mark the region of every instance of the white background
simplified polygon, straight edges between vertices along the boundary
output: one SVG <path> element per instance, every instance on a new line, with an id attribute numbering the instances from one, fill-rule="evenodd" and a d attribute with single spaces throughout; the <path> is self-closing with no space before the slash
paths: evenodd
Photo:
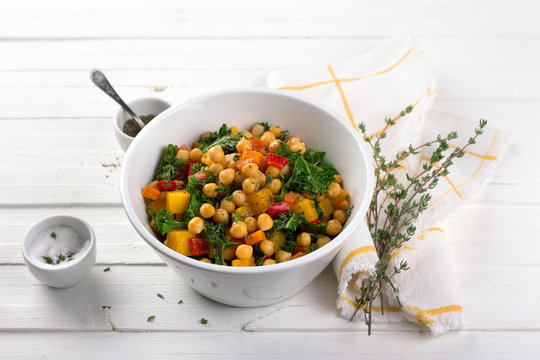
<path id="1" fill-rule="evenodd" d="M 540 8 L 535 1 L 432 1 L 290 1 L 85 1 L 44 1 L 1 1 L 0 11 L 0 358 L 49 359 L 138 359 L 217 358 L 221 359 L 282 358 L 442 358 L 537 359 L 540 355 L 540 160 L 537 147 L 540 130 Z M 299 295 L 280 304 L 256 309 L 237 309 L 216 304 L 195 293 L 168 269 L 128 224 L 120 204 L 118 183 L 123 154 L 113 138 L 111 118 L 118 107 L 88 81 L 89 69 L 101 67 L 125 99 L 155 95 L 175 103 L 212 89 L 265 85 L 265 77 L 270 70 L 340 60 L 374 46 L 399 31 L 407 31 L 418 37 L 432 64 L 440 89 L 433 108 L 473 120 L 486 117 L 491 124 L 514 132 L 514 141 L 495 175 L 476 197 L 460 207 L 444 224 L 465 309 L 466 322 L 464 331 L 434 338 L 417 326 L 405 323 L 376 325 L 370 338 L 360 322 L 348 324 L 335 311 L 336 280 L 328 269 Z M 98 236 L 98 262 L 87 281 L 68 290 L 53 290 L 37 282 L 24 267 L 20 250 L 23 232 L 38 219 L 60 212 L 82 217 L 92 224 Z M 205 326 L 198 323 L 203 316 L 210 321 Z M 149 315 L 157 316 L 153 323 L 145 322 Z"/>

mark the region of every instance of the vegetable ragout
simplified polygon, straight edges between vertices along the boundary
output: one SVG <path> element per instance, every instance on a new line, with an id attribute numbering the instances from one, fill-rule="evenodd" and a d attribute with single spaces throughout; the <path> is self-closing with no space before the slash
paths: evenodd
<path id="1" fill-rule="evenodd" d="M 290 136 L 278 126 L 270 126 L 266 123 L 256 123 L 251 129 L 240 132 L 236 127 L 228 128 L 224 123 L 217 132 L 205 132 L 193 147 L 169 145 L 159 164 L 155 179 L 142 190 L 151 226 L 165 245 L 179 253 L 207 263 L 236 266 L 253 266 L 270 265 L 295 259 L 324 246 L 340 233 L 350 213 L 349 195 L 342 187 L 342 180 L 335 167 L 324 160 L 325 152 L 307 148 L 300 138 Z"/>

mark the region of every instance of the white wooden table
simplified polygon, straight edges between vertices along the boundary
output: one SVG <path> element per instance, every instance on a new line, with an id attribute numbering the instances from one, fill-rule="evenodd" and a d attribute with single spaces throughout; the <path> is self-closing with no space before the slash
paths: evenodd
<path id="1" fill-rule="evenodd" d="M 540 358 L 540 161 L 537 148 L 540 134 L 540 7 L 532 1 L 411 0 L 371 1 L 221 1 L 84 1 L 5 1 L 0 8 L 0 358 L 59 359 L 164 359 L 191 358 L 247 359 L 256 358 L 443 358 L 536 359 Z M 365 50 L 400 30 L 409 31 L 421 39 L 440 84 L 435 109 L 475 120 L 485 116 L 491 124 L 514 131 L 515 139 L 496 175 L 475 198 L 462 205 L 445 223 L 466 316 L 465 331 L 435 338 L 408 323 L 376 325 L 370 338 L 361 322 L 348 324 L 335 311 L 336 279 L 328 269 L 300 294 L 277 305 L 252 309 L 231 308 L 212 302 L 194 292 L 166 267 L 129 225 L 120 204 L 118 184 L 123 155 L 113 137 L 111 118 L 117 107 L 88 81 L 90 68 L 101 67 L 126 99 L 154 94 L 175 103 L 210 89 L 247 86 L 264 86 L 265 75 L 272 69 L 335 61 Z M 39 218 L 62 212 L 82 217 L 92 224 L 98 237 L 98 261 L 87 281 L 71 289 L 55 290 L 42 285 L 33 278 L 23 264 L 20 248 L 23 232 Z M 198 323 L 202 316 L 210 321 L 205 325 Z M 157 316 L 152 323 L 145 321 L 149 315 Z"/>

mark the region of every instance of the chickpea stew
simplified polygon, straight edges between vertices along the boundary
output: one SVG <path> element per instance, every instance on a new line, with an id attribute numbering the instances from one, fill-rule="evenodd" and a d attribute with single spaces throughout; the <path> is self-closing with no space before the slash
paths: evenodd
<path id="1" fill-rule="evenodd" d="M 228 128 L 224 123 L 217 132 L 205 132 L 199 141 L 190 146 L 168 145 L 167 150 L 159 165 L 155 179 L 142 190 L 151 227 L 166 246 L 182 254 L 207 263 L 236 266 L 262 266 L 293 260 L 324 246 L 340 233 L 350 214 L 349 194 L 342 188 L 342 180 L 335 167 L 330 163 L 324 161 L 325 152 L 307 148 L 300 138 L 290 136 L 278 126 L 270 126 L 266 123 L 257 123 L 249 130 L 241 131 L 235 127 Z"/>

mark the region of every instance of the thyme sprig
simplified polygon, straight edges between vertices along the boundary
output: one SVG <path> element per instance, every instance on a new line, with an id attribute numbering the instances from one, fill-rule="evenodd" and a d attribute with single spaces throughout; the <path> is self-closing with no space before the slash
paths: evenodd
<path id="1" fill-rule="evenodd" d="M 380 297 L 380 312 L 384 315 L 384 306 L 381 294 L 384 286 L 389 286 L 395 294 L 398 305 L 402 307 L 399 297 L 399 290 L 395 285 L 392 280 L 396 275 L 409 269 L 407 262 L 402 260 L 398 265 L 391 266 L 391 256 L 415 235 L 417 229 L 414 224 L 419 215 L 427 209 L 431 200 L 429 192 L 437 186 L 441 177 L 447 176 L 454 159 L 463 157 L 466 148 L 476 143 L 477 138 L 482 134 L 487 121 L 482 118 L 473 136 L 469 138 L 467 144 L 461 147 L 455 147 L 451 153 L 446 152 L 450 149 L 449 141 L 456 139 L 459 135 L 454 131 L 449 133 L 444 137 L 440 135 L 434 140 L 415 147 L 410 145 L 407 150 L 398 151 L 393 159 L 388 159 L 381 154 L 381 142 L 386 136 L 387 130 L 395 125 L 395 121 L 387 118 L 385 128 L 381 133 L 371 136 L 367 134 L 365 124 L 359 124 L 359 128 L 363 135 L 365 140 L 373 151 L 374 169 L 376 181 L 375 188 L 367 214 L 367 222 L 379 259 L 375 266 L 375 272 L 361 283 L 360 296 L 355 299 L 357 306 L 350 320 L 354 319 L 358 311 L 362 310 L 368 330 L 368 336 L 371 332 L 373 301 Z M 411 174 L 406 171 L 405 180 L 399 179 L 393 172 L 397 169 L 403 167 L 409 156 L 418 155 L 425 147 L 436 146 L 429 159 L 423 163 L 419 172 Z M 413 110 L 413 106 L 409 106 L 399 114 L 403 117 Z"/>

